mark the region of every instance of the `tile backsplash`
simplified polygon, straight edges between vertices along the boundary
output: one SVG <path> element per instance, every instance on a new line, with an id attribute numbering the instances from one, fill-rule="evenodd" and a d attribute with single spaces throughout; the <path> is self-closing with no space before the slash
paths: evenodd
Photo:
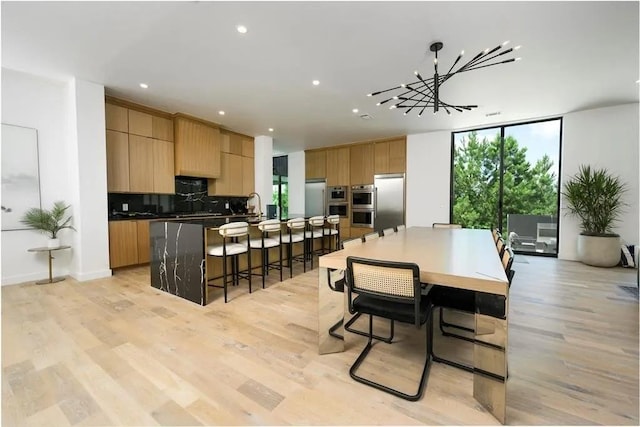
<path id="1" fill-rule="evenodd" d="M 109 214 L 122 212 L 149 213 L 159 214 L 168 213 L 219 213 L 225 215 L 246 213 L 246 197 L 207 196 L 208 187 L 206 179 L 183 177 L 176 177 L 176 195 L 154 194 L 108 193 Z"/>

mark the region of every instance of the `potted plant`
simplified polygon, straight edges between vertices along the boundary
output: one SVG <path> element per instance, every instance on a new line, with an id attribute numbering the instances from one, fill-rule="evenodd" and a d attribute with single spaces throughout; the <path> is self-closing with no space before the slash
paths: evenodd
<path id="1" fill-rule="evenodd" d="M 60 246 L 60 242 L 57 236 L 59 231 L 63 229 L 76 229 L 70 223 L 72 219 L 72 215 L 65 218 L 66 211 L 71 205 L 66 205 L 61 201 L 57 201 L 50 211 L 45 209 L 37 208 L 31 208 L 24 214 L 20 221 L 25 225 L 49 235 L 50 239 L 48 243 L 48 247 L 52 248 Z"/>
<path id="2" fill-rule="evenodd" d="M 604 168 L 596 169 L 586 165 L 581 165 L 578 172 L 566 182 L 562 193 L 567 203 L 566 208 L 569 214 L 577 217 L 581 224 L 582 231 L 578 237 L 577 251 L 579 260 L 585 264 L 602 267 L 612 267 L 618 264 L 620 260 L 620 235 L 613 233 L 613 228 L 625 204 L 622 199 L 627 187 L 618 177 L 611 174 Z"/>

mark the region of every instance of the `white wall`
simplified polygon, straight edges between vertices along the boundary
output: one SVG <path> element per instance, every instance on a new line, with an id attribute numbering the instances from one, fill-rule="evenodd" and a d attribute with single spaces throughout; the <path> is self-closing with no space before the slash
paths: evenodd
<path id="1" fill-rule="evenodd" d="M 62 200 L 72 205 L 70 210 L 74 217 L 73 224 L 79 231 L 63 230 L 59 235 L 62 244 L 71 244 L 72 249 L 57 252 L 53 265 L 54 275 L 72 275 L 81 280 L 109 275 L 108 262 L 108 233 L 106 215 L 106 175 L 103 90 L 101 86 L 82 81 L 62 82 L 2 68 L 2 122 L 38 129 L 40 187 L 42 208 L 50 208 L 55 201 Z M 47 236 L 31 230 L 1 232 L 1 285 L 44 279 L 48 274 L 47 254 L 26 252 L 28 248 L 46 246 Z"/>
<path id="2" fill-rule="evenodd" d="M 430 226 L 435 222 L 449 222 L 451 142 L 451 131 L 446 131 L 417 134 L 407 136 L 406 208 L 406 220 L 407 226 Z"/>
<path id="3" fill-rule="evenodd" d="M 562 184 L 578 171 L 579 165 L 586 164 L 599 168 L 603 167 L 616 174 L 628 185 L 628 191 L 625 196 L 628 206 L 615 230 L 625 242 L 639 244 L 639 130 L 639 103 L 583 111 L 566 114 L 563 119 L 563 136 L 561 180 Z M 576 239 L 580 231 L 578 219 L 564 215 L 564 201 L 561 197 L 560 231 L 559 258 L 573 260 L 577 259 L 576 250 Z"/>
<path id="4" fill-rule="evenodd" d="M 288 162 L 289 206 L 289 213 L 294 214 L 304 214 L 305 210 L 305 155 L 304 151 L 288 153 Z"/>
<path id="5" fill-rule="evenodd" d="M 71 275 L 80 281 L 103 277 L 111 275 L 109 264 L 108 220 L 107 215 L 108 209 L 106 171 L 106 148 L 104 86 L 80 80 L 73 79 L 68 86 L 70 101 L 69 129 L 68 150 L 70 160 L 69 181 L 73 197 L 74 221 L 77 232 L 72 234 L 74 251 Z"/>
<path id="6" fill-rule="evenodd" d="M 273 141 L 272 137 L 266 136 L 257 136 L 254 141 L 255 153 L 254 151 L 255 191 L 260 195 L 262 204 L 261 211 L 265 216 L 267 211 L 266 205 L 272 203 L 273 183 Z"/>

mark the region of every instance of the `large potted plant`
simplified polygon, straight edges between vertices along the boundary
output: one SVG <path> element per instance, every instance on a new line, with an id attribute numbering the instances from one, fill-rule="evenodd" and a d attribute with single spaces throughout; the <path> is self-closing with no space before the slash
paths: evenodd
<path id="1" fill-rule="evenodd" d="M 621 250 L 620 239 L 619 235 L 613 232 L 613 227 L 625 205 L 622 198 L 627 186 L 617 177 L 608 172 L 605 168 L 599 169 L 592 168 L 587 165 L 580 165 L 578 173 L 565 182 L 563 194 L 567 203 L 566 208 L 569 214 L 577 217 L 580 222 L 582 231 L 578 237 L 577 247 L 578 259 L 585 264 L 602 267 L 613 267 L 619 263 Z"/>
<path id="2" fill-rule="evenodd" d="M 21 219 L 21 223 L 46 234 L 50 236 L 48 247 L 53 248 L 61 246 L 58 237 L 59 231 L 63 229 L 75 229 L 71 224 L 72 216 L 65 217 L 66 210 L 71 206 L 61 201 L 57 201 L 50 211 L 45 209 L 37 208 L 31 208 L 25 213 Z"/>

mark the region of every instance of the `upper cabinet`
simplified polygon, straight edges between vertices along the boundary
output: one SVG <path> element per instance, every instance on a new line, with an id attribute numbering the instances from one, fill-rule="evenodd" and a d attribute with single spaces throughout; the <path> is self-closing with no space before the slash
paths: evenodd
<path id="1" fill-rule="evenodd" d="M 106 142 L 107 154 L 107 184 L 108 192 L 121 192 L 175 194 L 173 123 L 171 118 L 146 112 L 126 107 L 127 103 L 117 101 L 105 103 Z"/>
<path id="2" fill-rule="evenodd" d="M 374 174 L 397 173 L 402 173 L 406 172 L 406 138 L 400 138 L 395 140 L 379 142 L 374 142 L 375 159 Z"/>
<path id="3" fill-rule="evenodd" d="M 326 150 L 314 150 L 312 151 L 305 151 L 305 173 L 306 179 L 327 178 L 326 171 Z"/>
<path id="4" fill-rule="evenodd" d="M 221 175 L 218 179 L 209 179 L 208 195 L 241 196 L 245 196 L 254 191 L 255 186 L 254 182 L 255 178 L 254 165 L 254 139 L 247 136 L 241 135 L 230 131 L 220 130 L 221 152 Z"/>
<path id="5" fill-rule="evenodd" d="M 374 180 L 374 143 L 365 143 L 363 144 L 354 145 L 350 147 L 350 185 L 364 185 L 373 184 Z"/>
<path id="6" fill-rule="evenodd" d="M 128 109 L 124 107 L 108 103 L 105 103 L 105 115 L 106 129 L 121 132 L 128 133 Z"/>
<path id="7" fill-rule="evenodd" d="M 344 185 L 350 185 L 350 147 L 342 147 L 340 148 L 330 148 L 326 150 L 326 171 L 327 185 L 331 186 Z"/>
<path id="8" fill-rule="evenodd" d="M 174 120 L 175 146 L 175 175 L 182 175 L 207 178 L 217 178 L 221 176 L 221 150 L 220 133 L 219 129 L 188 117 L 180 115 L 176 115 Z"/>
<path id="9" fill-rule="evenodd" d="M 156 116 L 152 116 L 152 137 L 155 139 L 172 142 L 174 141 L 174 131 L 173 120 L 166 118 Z"/>
<path id="10" fill-rule="evenodd" d="M 130 109 L 128 111 L 129 130 L 129 134 L 148 137 L 152 137 L 153 121 L 152 115 L 147 113 L 146 113 Z"/>

